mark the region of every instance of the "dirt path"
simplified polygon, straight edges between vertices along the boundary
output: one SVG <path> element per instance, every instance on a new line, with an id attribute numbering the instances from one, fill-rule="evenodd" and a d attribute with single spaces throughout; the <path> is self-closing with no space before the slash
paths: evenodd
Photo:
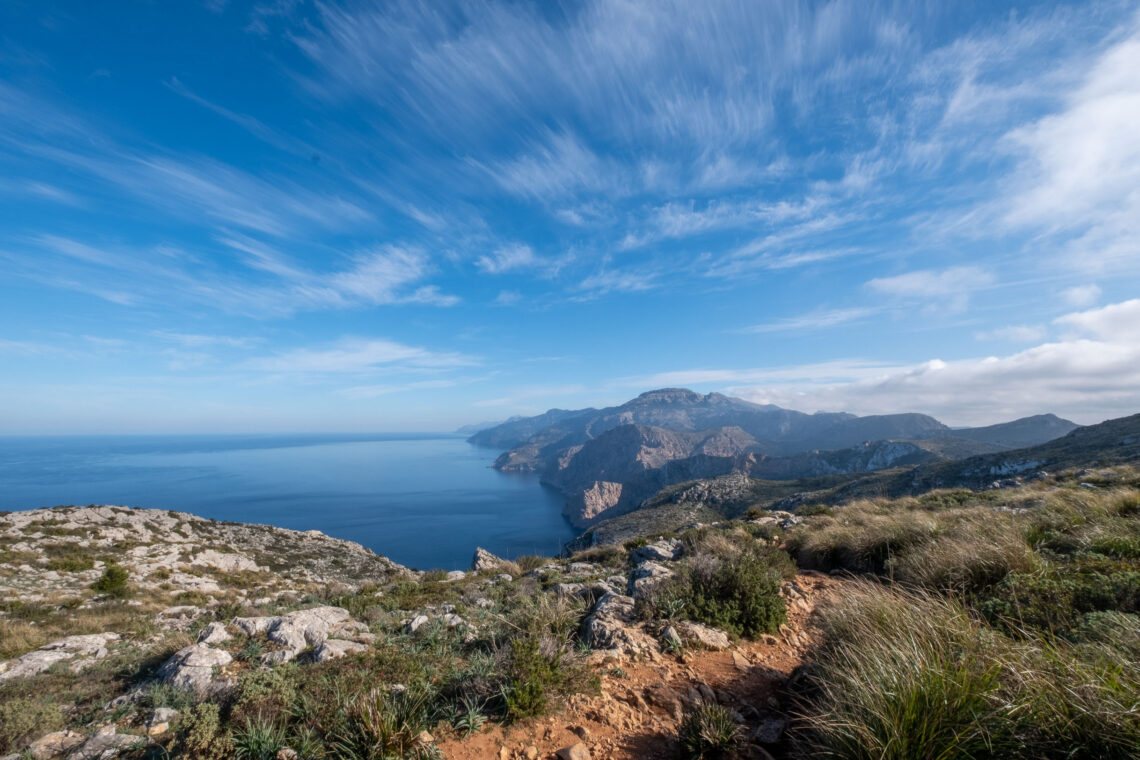
<path id="1" fill-rule="evenodd" d="M 510 727 L 496 726 L 466 739 L 441 742 L 441 747 L 447 760 L 514 760 L 518 758 L 554 758 L 556 750 L 581 741 L 589 747 L 593 760 L 652 760 L 674 757 L 676 729 L 683 718 L 684 705 L 698 699 L 713 699 L 742 713 L 745 731 L 750 734 L 764 719 L 779 718 L 783 707 L 778 698 L 780 688 L 802 661 L 816 634 L 809 619 L 816 603 L 842 585 L 843 581 L 816 574 L 800 574 L 793 583 L 802 591 L 802 598 L 789 600 L 787 626 L 779 637 L 768 636 L 762 641 L 740 641 L 738 646 L 722 651 L 687 651 L 682 658 L 661 654 L 650 660 L 598 663 L 594 666 L 602 679 L 601 695 L 589 697 L 578 695 L 571 697 L 561 712 L 539 719 L 523 721 Z M 758 749 L 756 757 L 766 756 Z"/>

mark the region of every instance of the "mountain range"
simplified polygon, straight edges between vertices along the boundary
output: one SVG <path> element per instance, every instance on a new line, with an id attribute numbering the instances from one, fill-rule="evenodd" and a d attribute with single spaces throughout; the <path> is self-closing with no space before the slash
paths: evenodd
<path id="1" fill-rule="evenodd" d="M 690 480 L 736 473 L 772 480 L 871 472 L 909 465 L 928 465 L 1043 443 L 1068 434 L 1080 426 L 1049 413 L 985 427 L 954 429 L 927 415 L 914 413 L 862 416 L 845 413 L 807 413 L 754 403 L 716 393 L 704 395 L 686 389 L 666 388 L 647 392 L 621 405 L 602 409 L 565 410 L 553 409 L 539 416 L 516 418 L 475 432 L 468 440 L 477 445 L 505 449 L 493 466 L 501 471 L 532 472 L 567 497 L 565 512 L 572 523 L 581 528 L 632 510 L 666 486 Z"/>

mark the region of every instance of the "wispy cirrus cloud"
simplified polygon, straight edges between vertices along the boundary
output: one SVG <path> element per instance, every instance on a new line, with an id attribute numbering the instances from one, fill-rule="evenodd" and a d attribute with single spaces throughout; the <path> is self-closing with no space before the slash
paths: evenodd
<path id="1" fill-rule="evenodd" d="M 345 338 L 330 346 L 319 348 L 299 348 L 268 356 L 249 359 L 243 366 L 248 369 L 265 372 L 293 374 L 314 374 L 367 373 L 380 370 L 395 371 L 433 371 L 472 366 L 478 363 L 477 359 L 463 354 L 445 351 L 436 351 L 379 338 Z"/>
<path id="2" fill-rule="evenodd" d="M 940 270 L 920 270 L 892 276 L 872 279 L 866 283 L 866 287 L 873 292 L 896 297 L 905 301 L 923 301 L 936 307 L 956 311 L 964 309 L 975 291 L 992 285 L 996 280 L 992 274 L 978 267 L 970 266 L 961 266 Z"/>
<path id="3" fill-rule="evenodd" d="M 800 315 L 738 329 L 734 332 L 758 334 L 817 330 L 860 321 L 876 313 L 876 309 L 865 307 L 854 307 L 852 308 L 819 310 Z"/>

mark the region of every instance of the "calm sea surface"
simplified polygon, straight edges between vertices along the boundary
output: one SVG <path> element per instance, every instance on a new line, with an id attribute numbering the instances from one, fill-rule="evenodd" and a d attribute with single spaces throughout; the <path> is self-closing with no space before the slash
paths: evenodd
<path id="1" fill-rule="evenodd" d="M 503 556 L 556 553 L 576 533 L 560 514 L 562 499 L 531 476 L 506 475 L 489 468 L 497 452 L 472 446 L 457 436 L 380 434 L 364 436 L 238 436 L 0 437 L 0 509 L 22 509 L 65 504 L 114 504 L 185 511 L 211 518 L 269 524 L 300 530 L 317 529 L 330 535 L 356 541 L 400 563 L 419 568 L 467 569 L 476 544 Z"/>

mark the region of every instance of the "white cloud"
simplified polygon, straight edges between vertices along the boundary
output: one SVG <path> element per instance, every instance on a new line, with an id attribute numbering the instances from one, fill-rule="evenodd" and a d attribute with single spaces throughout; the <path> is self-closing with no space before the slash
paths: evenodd
<path id="1" fill-rule="evenodd" d="M 1017 191 L 1006 213 L 1005 222 L 1015 228 L 1030 227 L 1043 232 L 1073 237 L 1066 245 L 1070 265 L 1094 271 L 1135 263 L 1140 257 L 1140 168 L 1140 130 L 1136 127 L 1140 108 L 1140 14 L 1136 14 L 1126 28 L 1127 36 L 1111 45 L 1090 68 L 1082 84 L 1067 96 L 1062 110 L 1009 133 L 1007 141 L 1024 156 L 1013 181 Z"/>
<path id="2" fill-rule="evenodd" d="M 759 324 L 744 328 L 738 332 L 751 333 L 767 333 L 800 331 L 821 329 L 860 320 L 875 313 L 874 309 L 857 307 L 853 308 L 814 311 L 802 315 L 781 319 L 774 322 Z"/>
<path id="3" fill-rule="evenodd" d="M 1098 301 L 1102 293 L 1101 288 L 1095 284 L 1089 284 L 1085 285 L 1071 287 L 1061 292 L 1061 298 L 1069 305 L 1075 307 L 1083 307 L 1092 305 Z"/>
<path id="4" fill-rule="evenodd" d="M 1110 305 L 1101 308 L 1065 315 L 1054 320 L 1056 324 L 1076 330 L 1080 334 L 1090 335 L 1096 338 L 1108 341 L 1133 341 L 1140 342 L 1140 299 L 1135 299 L 1124 302 Z"/>
<path id="5" fill-rule="evenodd" d="M 1055 323 L 1074 331 L 1071 336 L 1008 355 L 946 361 L 935 359 L 918 364 L 875 364 L 860 362 L 784 367 L 761 370 L 710 370 L 653 377 L 651 384 L 670 381 L 714 384 L 749 400 L 808 411 L 822 410 L 872 414 L 914 411 L 931 414 L 950 424 L 984 424 L 1050 411 L 1086 424 L 1140 412 L 1140 299 L 1058 317 Z"/>
<path id="6" fill-rule="evenodd" d="M 428 390 L 454 387 L 458 382 L 452 380 L 442 379 L 438 380 L 430 380 L 399 384 L 378 384 L 352 387 L 341 390 L 338 394 L 347 398 L 357 400 L 371 399 L 392 394 L 418 390 Z"/>
<path id="7" fill-rule="evenodd" d="M 475 407 L 518 407 L 525 402 L 532 402 L 536 399 L 544 399 L 548 397 L 575 396 L 585 393 L 587 389 L 585 386 L 577 384 L 569 384 L 553 386 L 529 386 L 516 389 L 508 396 L 484 400 L 473 403 Z"/>
<path id="8" fill-rule="evenodd" d="M 584 292 L 586 298 L 592 298 L 611 293 L 631 293 L 647 291 L 656 288 L 659 284 L 657 280 L 658 276 L 657 272 L 648 270 L 632 270 L 605 269 L 585 278 L 578 283 L 577 290 Z"/>
<path id="9" fill-rule="evenodd" d="M 150 334 L 160 339 L 172 342 L 190 348 L 218 347 L 229 348 L 248 348 L 260 341 L 253 338 L 222 335 L 201 334 L 185 333 L 167 330 L 153 330 Z"/>
<path id="10" fill-rule="evenodd" d="M 247 369 L 278 373 L 362 373 L 382 368 L 393 369 L 442 369 L 473 365 L 477 362 L 474 358 L 457 353 L 432 351 L 421 347 L 408 346 L 391 340 L 349 338 L 340 341 L 332 347 L 320 349 L 301 348 L 272 356 L 253 359 L 244 364 Z"/>
<path id="11" fill-rule="evenodd" d="M 943 307 L 953 310 L 964 309 L 973 291 L 992 285 L 995 277 L 978 267 L 962 266 L 939 271 L 933 270 L 916 271 L 894 276 L 872 279 L 866 283 L 868 288 L 879 293 L 896 296 L 906 300 L 936 301 Z"/>
<path id="12" fill-rule="evenodd" d="M 511 290 L 504 290 L 499 292 L 494 301 L 495 304 L 501 306 L 510 306 L 518 304 L 522 300 L 523 296 L 520 292 Z"/>
<path id="13" fill-rule="evenodd" d="M 533 249 L 529 246 L 518 242 L 510 245 L 502 246 L 490 254 L 480 256 L 476 261 L 476 265 L 481 271 L 492 274 L 496 274 L 541 266 L 545 263 L 535 255 Z"/>
<path id="14" fill-rule="evenodd" d="M 1001 340 L 1013 342 L 1028 343 L 1045 339 L 1048 330 L 1039 325 L 1013 325 L 975 333 L 975 337 L 980 340 Z"/>

